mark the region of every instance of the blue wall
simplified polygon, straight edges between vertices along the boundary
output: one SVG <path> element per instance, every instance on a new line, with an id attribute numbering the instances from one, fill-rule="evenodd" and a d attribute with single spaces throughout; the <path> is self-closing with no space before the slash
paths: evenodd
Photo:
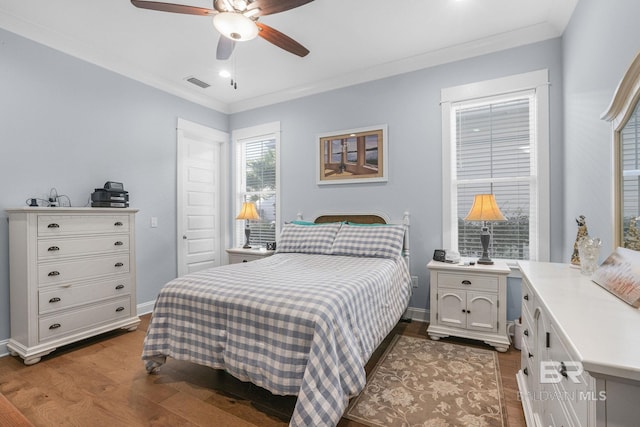
<path id="1" fill-rule="evenodd" d="M 608 108 L 616 88 L 631 62 L 640 50 L 640 2 L 633 0 L 602 1 L 598 0 L 580 0 L 563 38 L 564 86 L 563 98 L 565 106 L 564 141 L 564 163 L 560 166 L 564 171 L 564 198 L 564 261 L 568 260 L 577 232 L 574 218 L 582 214 L 586 216 L 589 234 L 604 239 L 600 259 L 604 259 L 613 249 L 613 174 L 612 165 L 613 157 L 611 124 L 600 119 L 601 114 Z"/>
<path id="2" fill-rule="evenodd" d="M 136 223 L 138 303 L 153 301 L 161 286 L 176 275 L 176 124 L 179 117 L 228 132 L 228 116 L 205 108 L 4 31 L 0 29 L 0 183 L 0 216 L 6 217 L 5 208 L 23 206 L 28 197 L 45 197 L 54 186 L 60 194 L 68 194 L 74 206 L 84 206 L 94 188 L 101 187 L 108 180 L 123 182 L 131 197 L 131 205 L 139 209 Z M 10 336 L 9 311 L 8 230 L 7 221 L 0 222 L 0 343 Z M 151 229 L 149 225 L 151 216 L 159 217 L 159 227 Z"/>

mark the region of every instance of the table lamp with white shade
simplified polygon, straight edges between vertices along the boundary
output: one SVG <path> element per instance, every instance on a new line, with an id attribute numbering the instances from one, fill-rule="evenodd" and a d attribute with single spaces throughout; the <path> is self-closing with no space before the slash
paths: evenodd
<path id="1" fill-rule="evenodd" d="M 487 226 L 487 222 L 506 221 L 506 219 L 500 210 L 493 194 L 479 194 L 474 196 L 474 201 L 471 209 L 465 219 L 465 221 L 482 221 L 483 223 L 481 235 L 481 242 L 483 250 L 481 258 L 477 260 L 478 264 L 492 265 L 493 261 L 489 258 L 488 250 L 491 237 Z"/>
<path id="2" fill-rule="evenodd" d="M 245 231 L 246 241 L 243 247 L 245 249 L 250 249 L 250 231 L 249 220 L 258 220 L 259 216 L 255 204 L 252 202 L 243 202 L 242 207 L 240 212 L 236 218 L 238 220 L 245 220 Z"/>

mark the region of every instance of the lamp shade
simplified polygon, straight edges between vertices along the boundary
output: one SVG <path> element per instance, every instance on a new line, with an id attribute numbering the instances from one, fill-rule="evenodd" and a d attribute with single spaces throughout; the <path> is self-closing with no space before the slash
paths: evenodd
<path id="1" fill-rule="evenodd" d="M 255 204 L 251 202 L 243 202 L 243 204 L 240 212 L 236 218 L 238 220 L 256 220 L 260 218 L 257 212 Z"/>
<path id="2" fill-rule="evenodd" d="M 236 41 L 245 41 L 253 39 L 258 35 L 259 29 L 254 21 L 240 13 L 230 12 L 223 12 L 214 16 L 213 21 L 213 25 L 221 34 L 230 39 Z"/>
<path id="3" fill-rule="evenodd" d="M 471 209 L 465 218 L 465 221 L 506 221 L 506 219 L 500 210 L 493 194 L 479 194 L 474 196 L 474 201 Z"/>

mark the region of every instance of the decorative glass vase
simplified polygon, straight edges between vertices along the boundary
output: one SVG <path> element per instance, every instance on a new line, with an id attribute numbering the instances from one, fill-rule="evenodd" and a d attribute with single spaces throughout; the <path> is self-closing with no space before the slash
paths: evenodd
<path id="1" fill-rule="evenodd" d="M 580 267 L 582 275 L 592 275 L 598 267 L 598 261 L 601 243 L 600 238 L 592 238 L 588 236 L 584 236 L 579 239 L 578 244 L 578 248 L 580 260 Z"/>

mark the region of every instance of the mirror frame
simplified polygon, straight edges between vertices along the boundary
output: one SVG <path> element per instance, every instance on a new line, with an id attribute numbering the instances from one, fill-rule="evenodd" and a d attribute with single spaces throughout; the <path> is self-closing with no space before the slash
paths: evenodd
<path id="1" fill-rule="evenodd" d="M 613 219 L 614 248 L 623 245 L 623 225 L 622 198 L 621 194 L 622 188 L 622 172 L 620 146 L 621 142 L 620 133 L 628 121 L 636 106 L 640 99 L 640 52 L 638 52 L 615 91 L 612 101 L 606 111 L 601 115 L 601 119 L 611 122 L 612 126 L 613 150 Z"/>

